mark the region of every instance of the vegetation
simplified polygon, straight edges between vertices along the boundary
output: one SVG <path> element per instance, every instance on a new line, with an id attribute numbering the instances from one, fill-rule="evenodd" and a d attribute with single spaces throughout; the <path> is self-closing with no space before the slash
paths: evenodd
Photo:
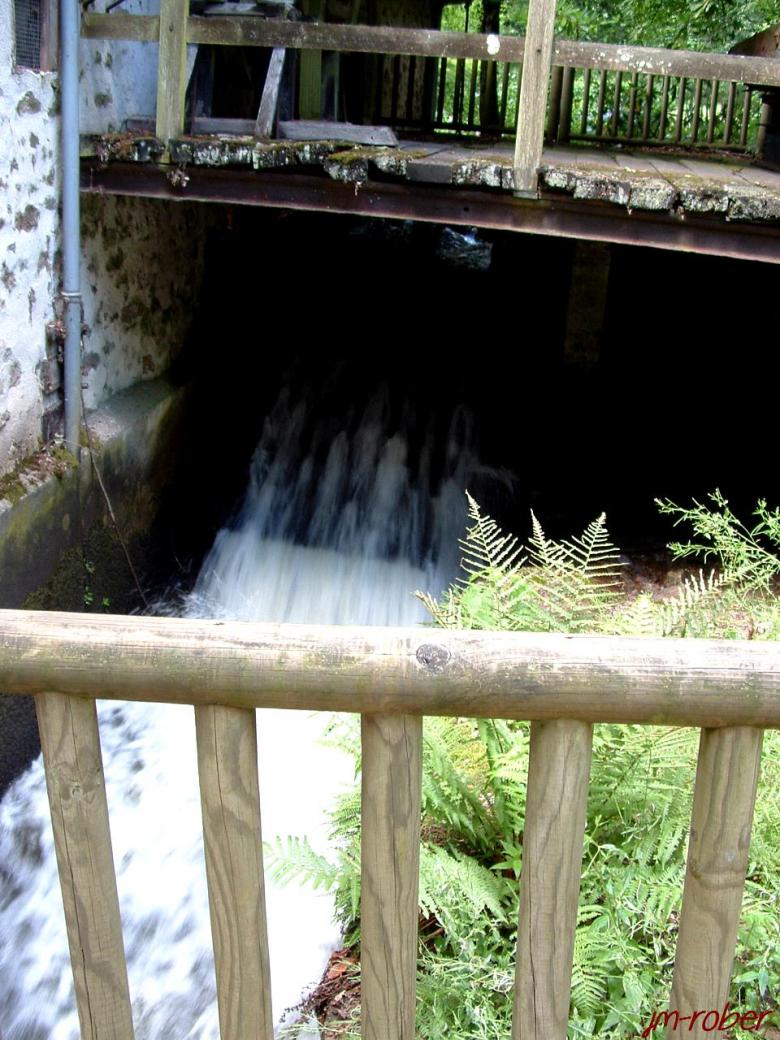
<path id="1" fill-rule="evenodd" d="M 666 0 L 618 0 L 614 4 L 602 0 L 558 0 L 556 31 L 563 38 L 687 49 L 726 51 L 736 43 L 773 24 L 780 22 L 780 0 L 747 0 L 737 3 L 732 0 L 698 0 L 682 5 Z M 498 5 L 501 32 L 523 33 L 527 20 L 528 0 L 506 0 Z M 469 30 L 478 32 L 485 21 L 485 9 L 497 6 L 483 0 L 475 0 L 469 7 Z M 463 28 L 464 5 L 452 4 L 444 9 L 442 28 Z"/>
<path id="2" fill-rule="evenodd" d="M 422 840 L 420 879 L 420 966 L 418 984 L 418 1035 L 425 1039 L 496 1040 L 509 1036 L 529 740 L 528 724 L 504 721 L 425 719 Z M 437 624 L 452 627 L 669 635 L 716 635 L 778 638 L 780 610 L 772 589 L 780 568 L 780 513 L 759 501 L 752 526 L 741 523 L 719 491 L 706 504 L 683 508 L 660 501 L 661 511 L 692 527 L 692 540 L 671 545 L 676 559 L 695 558 L 715 569 L 687 578 L 672 599 L 658 603 L 646 592 L 631 601 L 622 591 L 620 558 L 600 516 L 579 536 L 559 543 L 548 539 L 535 516 L 527 546 L 505 533 L 469 499 L 471 522 L 463 547 L 464 576 L 439 601 L 421 596 Z M 572 982 L 571 1037 L 640 1035 L 654 1008 L 667 1006 L 683 883 L 697 743 L 694 730 L 603 724 L 595 728 L 582 880 Z M 780 734 L 767 732 L 731 1001 L 742 1010 L 766 1010 L 780 1003 L 780 863 L 775 852 L 780 841 Z M 334 859 L 318 856 L 304 838 L 290 838 L 268 849 L 270 871 L 278 878 L 298 877 L 333 891 L 348 946 L 359 945 L 359 792 L 346 795 L 331 816 Z M 353 754 L 359 771 L 359 735 L 353 723 L 338 722 L 332 736 Z M 336 1035 L 358 1036 L 356 1023 Z"/>

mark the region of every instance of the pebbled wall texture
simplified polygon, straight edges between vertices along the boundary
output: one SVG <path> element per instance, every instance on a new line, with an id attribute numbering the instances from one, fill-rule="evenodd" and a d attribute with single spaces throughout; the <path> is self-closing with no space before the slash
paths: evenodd
<path id="1" fill-rule="evenodd" d="M 60 429 L 62 416 L 60 346 L 57 336 L 61 260 L 59 206 L 59 104 L 56 72 L 36 72 L 15 66 L 14 0 L 0 0 L 0 476 L 14 470 Z M 82 285 L 86 331 L 82 351 L 85 406 L 94 409 L 116 391 L 163 373 L 186 340 L 203 272 L 204 210 L 197 205 L 129 198 L 82 196 Z M 81 129 L 121 129 L 127 116 L 151 114 L 154 102 L 156 46 L 133 44 L 113 46 L 82 40 L 81 51 Z M 147 0 L 130 0 L 126 9 L 140 11 Z"/>

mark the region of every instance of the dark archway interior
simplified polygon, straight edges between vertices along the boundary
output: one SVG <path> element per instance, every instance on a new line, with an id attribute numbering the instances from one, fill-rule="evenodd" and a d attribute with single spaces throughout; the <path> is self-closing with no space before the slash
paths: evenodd
<path id="1" fill-rule="evenodd" d="M 482 248 L 446 257 L 439 226 L 235 208 L 221 211 L 208 243 L 208 272 L 195 337 L 180 361 L 181 377 L 193 382 L 179 480 L 167 504 L 178 557 L 198 561 L 243 494 L 250 458 L 266 413 L 290 369 L 333 383 L 333 409 L 346 412 L 380 381 L 391 385 L 393 401 L 423 416 L 447 401 L 464 400 L 476 414 L 482 461 L 510 469 L 516 478 L 513 487 L 486 484 L 480 491 L 484 507 L 509 529 L 525 536 L 532 507 L 553 537 L 572 534 L 605 509 L 614 541 L 628 551 L 662 547 L 673 535 L 668 518 L 658 517 L 654 497 L 688 503 L 718 486 L 745 516 L 759 497 L 780 500 L 772 458 L 775 435 L 775 391 L 768 362 L 777 336 L 769 303 L 776 273 L 773 266 L 638 248 L 612 247 L 605 319 L 598 362 L 588 367 L 567 364 L 563 348 L 575 242 L 517 234 L 477 232 Z M 487 243 L 492 251 L 488 270 L 477 268 Z"/>

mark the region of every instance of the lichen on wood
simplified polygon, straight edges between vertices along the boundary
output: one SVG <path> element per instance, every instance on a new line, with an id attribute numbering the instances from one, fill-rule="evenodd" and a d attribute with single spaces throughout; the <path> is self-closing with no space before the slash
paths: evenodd
<path id="1" fill-rule="evenodd" d="M 162 155 L 164 151 L 164 143 L 153 136 L 130 132 L 122 133 L 97 135 L 86 139 L 86 151 L 90 153 L 90 148 L 101 164 L 106 164 L 113 161 L 144 163 L 157 161 Z"/>

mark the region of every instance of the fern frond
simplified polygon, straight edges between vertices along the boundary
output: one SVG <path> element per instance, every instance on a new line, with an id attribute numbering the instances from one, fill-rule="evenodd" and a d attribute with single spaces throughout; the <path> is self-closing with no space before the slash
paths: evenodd
<path id="1" fill-rule="evenodd" d="M 279 884 L 284 884 L 294 879 L 305 883 L 309 883 L 316 889 L 331 891 L 337 886 L 340 878 L 340 869 L 326 858 L 314 850 L 306 837 L 287 836 L 283 838 L 279 837 L 270 842 L 264 842 L 265 865 L 270 877 Z"/>
<path id="2" fill-rule="evenodd" d="M 420 871 L 419 894 L 420 906 L 425 914 L 435 916 L 447 929 L 456 930 L 454 913 L 462 915 L 464 902 L 472 914 L 479 915 L 488 910 L 498 922 L 505 922 L 504 901 L 506 894 L 506 881 L 479 863 L 474 857 L 424 842 L 420 852 Z"/>
<path id="3" fill-rule="evenodd" d="M 474 498 L 466 491 L 469 519 L 474 522 L 467 530 L 467 536 L 459 542 L 463 551 L 461 566 L 468 575 L 475 576 L 487 571 L 503 575 L 508 575 L 521 564 L 522 547 L 515 536 L 502 533 L 495 521 L 483 514 Z"/>

